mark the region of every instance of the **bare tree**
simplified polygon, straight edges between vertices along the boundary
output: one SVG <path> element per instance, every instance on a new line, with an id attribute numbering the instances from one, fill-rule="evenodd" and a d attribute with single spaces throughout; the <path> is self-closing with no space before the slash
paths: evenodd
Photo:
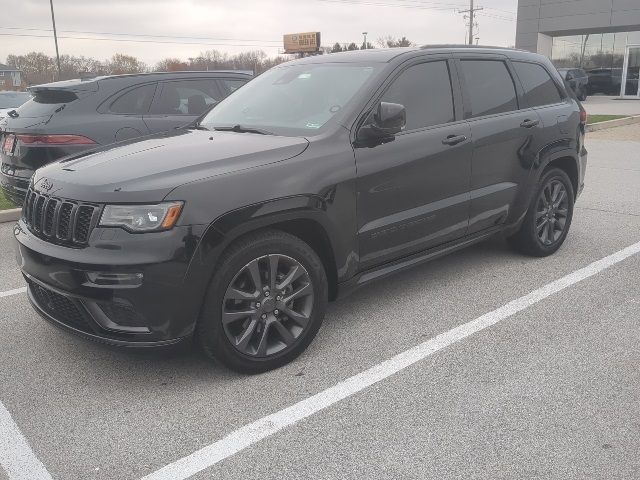
<path id="1" fill-rule="evenodd" d="M 182 71 L 191 70 L 191 65 L 187 62 L 185 62 L 178 58 L 166 58 L 157 63 L 154 69 L 156 71 L 163 72 Z"/>
<path id="2" fill-rule="evenodd" d="M 409 40 L 404 36 L 400 39 L 397 39 L 389 34 L 388 36 L 378 38 L 376 42 L 377 42 L 380 47 L 384 48 L 388 48 L 407 47 L 414 46 L 413 42 Z"/>
<path id="3" fill-rule="evenodd" d="M 123 54 L 114 54 L 108 62 L 108 69 L 111 74 L 115 74 L 138 73 L 146 71 L 146 65 L 135 57 Z"/>
<path id="4" fill-rule="evenodd" d="M 7 55 L 6 64 L 22 71 L 28 84 L 36 84 L 47 83 L 53 81 L 55 77 L 57 68 L 54 59 L 41 52 L 31 52 L 25 55 Z"/>
<path id="5" fill-rule="evenodd" d="M 269 57 L 261 50 L 243 52 L 232 56 L 216 50 L 210 50 L 201 53 L 197 56 L 183 60 L 179 58 L 166 58 L 157 63 L 154 68 L 157 71 L 216 70 L 249 70 L 259 74 L 278 64 L 288 61 L 290 57 L 283 56 Z M 147 71 L 147 66 L 137 58 L 126 54 L 117 54 L 109 59 L 102 62 L 90 57 L 65 55 L 60 56 L 61 64 L 61 80 L 77 78 L 86 73 L 102 75 L 114 74 L 137 73 Z M 22 71 L 28 85 L 33 85 L 51 82 L 58 78 L 55 59 L 41 52 L 32 52 L 25 55 L 8 55 L 6 60 L 7 64 Z"/>

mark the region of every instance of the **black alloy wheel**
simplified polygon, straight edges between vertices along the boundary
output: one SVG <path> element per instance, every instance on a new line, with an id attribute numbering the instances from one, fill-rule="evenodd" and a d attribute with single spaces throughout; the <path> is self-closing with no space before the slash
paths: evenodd
<path id="1" fill-rule="evenodd" d="M 206 355 L 237 371 L 244 373 L 260 373 L 280 367 L 290 362 L 302 353 L 318 333 L 324 317 L 328 300 L 328 282 L 324 265 L 316 252 L 300 238 L 280 230 L 263 230 L 248 234 L 232 243 L 222 255 L 214 271 L 196 329 L 196 337 Z"/>
<path id="2" fill-rule="evenodd" d="M 549 168 L 541 177 L 536 192 L 531 201 L 530 206 L 517 232 L 508 239 L 510 245 L 519 252 L 532 256 L 541 257 L 552 255 L 562 246 L 568 234 L 572 221 L 575 198 L 573 184 L 564 170 L 557 168 Z"/>
<path id="3" fill-rule="evenodd" d="M 274 253 L 254 259 L 242 268 L 235 276 L 228 287 L 224 296 L 222 311 L 222 321 L 225 333 L 234 348 L 244 355 L 259 357 L 267 357 L 281 352 L 292 347 L 300 337 L 309 324 L 314 302 L 313 285 L 309 274 L 302 264 L 289 256 Z"/>
<path id="4" fill-rule="evenodd" d="M 539 240 L 543 245 L 550 246 L 559 241 L 563 234 L 567 225 L 567 220 L 569 212 L 569 199 L 567 190 L 561 181 L 557 180 L 552 180 L 544 186 L 538 197 L 536 212 L 536 232 Z"/>

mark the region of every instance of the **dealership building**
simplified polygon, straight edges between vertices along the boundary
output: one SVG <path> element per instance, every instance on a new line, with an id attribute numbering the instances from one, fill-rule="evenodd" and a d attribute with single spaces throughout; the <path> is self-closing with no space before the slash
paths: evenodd
<path id="1" fill-rule="evenodd" d="M 640 0 L 519 0 L 516 42 L 515 47 L 547 55 L 560 67 L 580 67 L 588 71 L 609 70 L 619 78 L 620 95 L 631 98 L 640 98 Z"/>

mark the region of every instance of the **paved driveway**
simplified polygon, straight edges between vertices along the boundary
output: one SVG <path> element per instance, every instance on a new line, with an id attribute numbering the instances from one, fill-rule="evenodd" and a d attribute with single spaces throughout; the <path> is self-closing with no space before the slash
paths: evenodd
<path id="1" fill-rule="evenodd" d="M 624 99 L 618 99 L 618 97 L 600 95 L 588 96 L 588 100 L 584 102 L 584 107 L 590 115 L 602 114 L 609 115 L 620 115 L 631 116 L 640 115 L 640 100 Z"/>
<path id="2" fill-rule="evenodd" d="M 283 369 L 257 376 L 239 376 L 213 364 L 194 352 L 136 354 L 103 348 L 55 330 L 33 313 L 23 292 L 0 297 L 0 408 L 0 464 L 0 478 L 108 479 L 167 478 L 263 479 L 400 479 L 480 478 L 485 479 L 640 479 L 640 274 L 640 255 L 624 248 L 640 243 L 640 141 L 589 140 L 590 158 L 586 189 L 577 206 L 573 227 L 565 246 L 551 259 L 530 259 L 508 251 L 503 240 L 492 240 L 376 284 L 330 306 L 324 326 L 307 353 Z M 24 286 L 10 250 L 11 225 L 0 225 L 0 293 Z"/>

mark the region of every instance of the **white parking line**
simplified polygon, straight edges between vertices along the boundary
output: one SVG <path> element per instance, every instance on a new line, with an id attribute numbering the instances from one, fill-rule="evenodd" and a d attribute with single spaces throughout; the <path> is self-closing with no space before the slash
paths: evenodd
<path id="1" fill-rule="evenodd" d="M 440 350 L 498 323 L 554 294 L 559 292 L 612 266 L 640 252 L 640 242 L 567 275 L 476 319 L 452 329 L 343 381 L 311 397 L 305 399 L 289 407 L 244 426 L 217 441 L 144 477 L 143 480 L 176 480 L 185 479 L 207 468 L 212 466 L 287 427 L 367 388 L 395 374 Z"/>
<path id="2" fill-rule="evenodd" d="M 52 480 L 51 476 L 44 466 L 35 455 L 24 437 L 19 430 L 5 406 L 0 401 L 0 465 L 2 465 L 10 480 Z"/>
<path id="3" fill-rule="evenodd" d="M 0 292 L 0 298 L 6 297 L 18 294 L 25 293 L 27 289 L 25 288 L 27 287 L 22 287 L 16 289 Z"/>

